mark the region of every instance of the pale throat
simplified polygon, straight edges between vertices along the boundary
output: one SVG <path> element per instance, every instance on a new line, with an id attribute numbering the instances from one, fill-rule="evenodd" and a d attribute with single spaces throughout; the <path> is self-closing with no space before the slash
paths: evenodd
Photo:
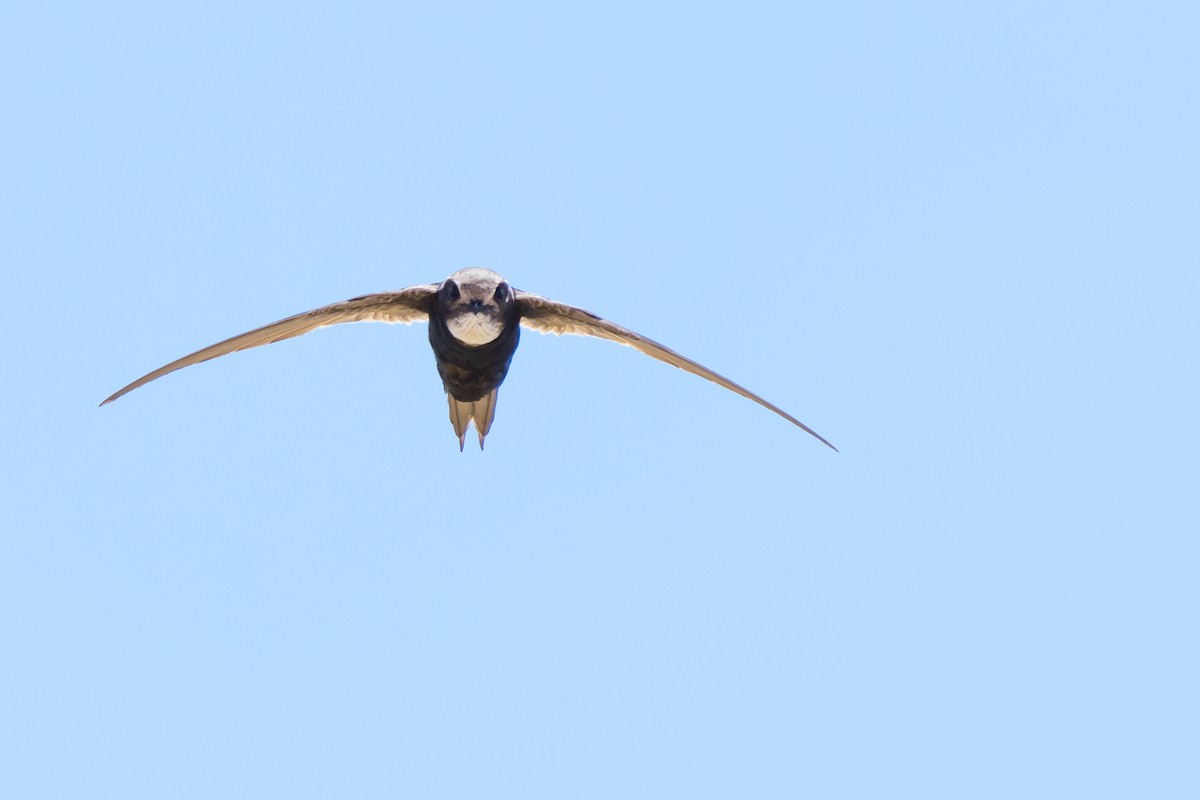
<path id="1" fill-rule="evenodd" d="M 486 313 L 464 312 L 455 315 L 446 319 L 446 325 L 451 335 L 457 340 L 469 346 L 477 346 L 489 343 L 497 339 L 503 331 L 503 325 L 501 320 Z"/>

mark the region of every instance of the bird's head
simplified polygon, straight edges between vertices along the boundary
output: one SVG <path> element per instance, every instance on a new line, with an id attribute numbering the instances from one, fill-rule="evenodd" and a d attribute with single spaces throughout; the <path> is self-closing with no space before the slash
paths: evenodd
<path id="1" fill-rule="evenodd" d="M 498 274 L 485 268 L 467 268 L 454 273 L 441 284 L 438 291 L 437 301 L 441 315 L 451 335 L 464 345 L 479 346 L 487 344 L 498 338 L 505 329 L 515 299 L 511 286 Z"/>

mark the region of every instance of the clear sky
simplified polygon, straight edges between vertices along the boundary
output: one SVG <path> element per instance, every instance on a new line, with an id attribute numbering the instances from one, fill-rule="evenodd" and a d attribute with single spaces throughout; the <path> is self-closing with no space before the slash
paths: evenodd
<path id="1" fill-rule="evenodd" d="M 5 284 L 0 613 L 0 796 L 8 798 L 1019 798 L 1200 797 L 1200 518 L 1197 497 L 1200 222 L 1200 12 L 1188 2 L 399 4 L 205 3 L 8 3 L 0 13 L 0 252 Z M 348 325 L 186 369 L 98 409 L 107 394 L 168 360 L 265 322 L 358 294 L 435 281 L 469 264 L 495 268 L 520 288 L 580 305 L 660 340 L 775 401 L 840 447 L 840 455 L 747 400 L 606 341 L 524 335 L 486 449 L 459 453 L 423 326 Z"/>

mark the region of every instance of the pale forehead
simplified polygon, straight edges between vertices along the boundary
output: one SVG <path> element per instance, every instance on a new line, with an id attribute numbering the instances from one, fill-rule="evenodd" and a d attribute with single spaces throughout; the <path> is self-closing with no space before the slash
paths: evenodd
<path id="1" fill-rule="evenodd" d="M 493 271 L 485 268 L 473 267 L 459 270 L 448 277 L 461 286 L 468 285 L 484 285 L 493 287 L 504 281 L 504 277 Z"/>

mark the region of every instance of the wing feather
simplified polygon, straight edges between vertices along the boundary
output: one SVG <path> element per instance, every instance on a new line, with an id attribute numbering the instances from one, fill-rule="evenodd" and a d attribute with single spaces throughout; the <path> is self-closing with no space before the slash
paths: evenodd
<path id="1" fill-rule="evenodd" d="M 741 386 L 653 340 L 582 309 L 518 290 L 516 297 L 521 315 L 521 325 L 544 334 L 592 336 L 629 346 L 651 357 L 706 379 L 740 395 L 772 411 L 813 436 L 832 449 L 837 450 L 829 441 L 783 410 Z"/>
<path id="2" fill-rule="evenodd" d="M 264 345 L 299 336 L 317 329 L 337 324 L 355 322 L 377 322 L 409 324 L 426 320 L 438 286 L 432 284 L 412 287 L 394 292 L 371 294 L 332 304 L 295 315 L 222 341 L 174 361 L 142 377 L 119 390 L 103 401 L 101 405 L 107 404 L 127 393 L 171 372 L 234 352 Z"/>

